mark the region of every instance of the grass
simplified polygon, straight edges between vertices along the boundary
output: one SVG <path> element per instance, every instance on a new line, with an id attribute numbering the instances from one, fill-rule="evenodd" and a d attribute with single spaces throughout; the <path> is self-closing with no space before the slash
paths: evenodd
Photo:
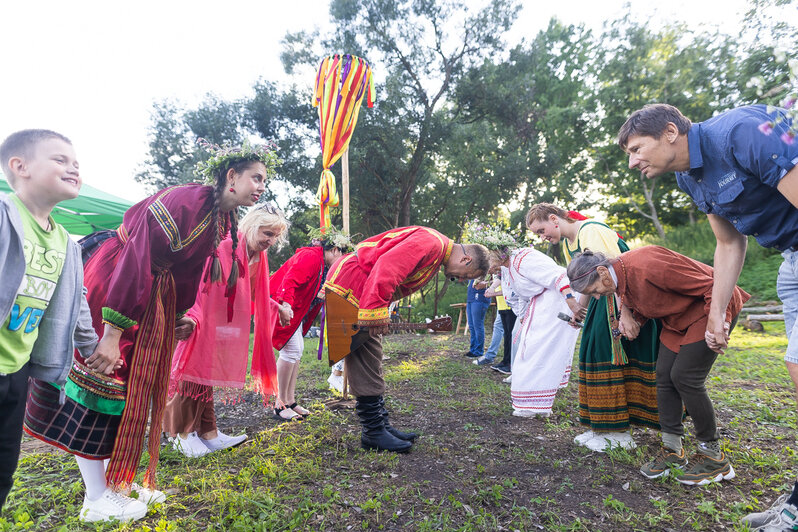
<path id="1" fill-rule="evenodd" d="M 745 513 L 768 505 L 794 482 L 798 466 L 794 393 L 782 359 L 786 341 L 782 324 L 767 323 L 764 333 L 735 330 L 730 349 L 715 363 L 709 383 L 725 447 L 739 475 L 733 481 L 703 488 L 684 487 L 672 478 L 648 481 L 636 471 L 658 448 L 658 433 L 636 429 L 637 449 L 598 454 L 572 444 L 573 437 L 584 430 L 576 424 L 576 382 L 558 394 L 554 415 L 545 421 L 512 418 L 508 389 L 497 373 L 473 367 L 461 353 L 467 337 L 402 335 L 386 338 L 386 396 L 393 424 L 423 433 L 408 455 L 365 452 L 359 448 L 359 427 L 352 410 L 326 410 L 322 403 L 333 396 L 324 386 L 329 367 L 315 358 L 316 342 L 308 340 L 300 371 L 298 396 L 315 413 L 302 423 L 274 424 L 256 398 L 234 408 L 217 404 L 220 427 L 227 432 L 247 431 L 251 440 L 239 448 L 190 460 L 164 446 L 159 467 L 159 484 L 170 493 L 166 503 L 153 508 L 144 520 L 129 524 L 82 525 L 76 517 L 84 492 L 73 457 L 59 453 L 30 453 L 22 458 L 15 487 L 0 520 L 0 530 L 88 530 L 161 531 L 210 530 L 253 531 L 290 530 L 591 530 L 744 530 L 738 521 Z M 686 444 L 689 450 L 695 443 L 688 433 Z"/>

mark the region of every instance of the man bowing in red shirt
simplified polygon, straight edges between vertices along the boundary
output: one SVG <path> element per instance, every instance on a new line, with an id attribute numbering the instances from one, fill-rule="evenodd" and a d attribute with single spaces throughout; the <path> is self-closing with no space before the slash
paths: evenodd
<path id="1" fill-rule="evenodd" d="M 327 277 L 325 288 L 341 296 L 358 308 L 358 325 L 362 330 L 352 341 L 353 348 L 346 360 L 351 391 L 357 398 L 356 410 L 363 428 L 361 440 L 363 448 L 404 452 L 409 450 L 416 435 L 399 432 L 389 424 L 383 398 L 385 387 L 382 369 L 382 352 L 381 335 L 387 332 L 390 321 L 389 304 L 418 290 L 436 275 L 442 265 L 447 276 L 459 279 L 474 279 L 484 276 L 488 268 L 488 251 L 483 246 L 474 244 L 456 244 L 434 229 L 418 226 L 391 229 L 361 242 L 354 253 L 344 255 L 333 264 Z"/>

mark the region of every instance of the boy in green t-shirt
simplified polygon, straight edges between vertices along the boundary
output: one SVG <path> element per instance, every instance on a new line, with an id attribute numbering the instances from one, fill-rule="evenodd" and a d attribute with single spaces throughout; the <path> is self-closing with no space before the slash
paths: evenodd
<path id="1" fill-rule="evenodd" d="M 12 486 L 19 455 L 29 375 L 60 385 L 65 382 L 75 348 L 90 355 L 97 342 L 83 288 L 83 272 L 79 245 L 71 240 L 63 227 L 55 223 L 50 214 L 57 203 L 77 197 L 81 186 L 77 160 L 71 142 L 65 137 L 49 130 L 23 130 L 10 135 L 0 146 L 0 160 L 3 172 L 14 193 L 10 195 L 0 194 L 0 346 L 0 510 Z"/>

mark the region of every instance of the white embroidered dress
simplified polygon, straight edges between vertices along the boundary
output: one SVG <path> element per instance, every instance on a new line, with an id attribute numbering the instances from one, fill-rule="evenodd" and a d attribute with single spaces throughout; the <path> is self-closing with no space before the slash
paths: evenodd
<path id="1" fill-rule="evenodd" d="M 568 385 L 578 330 L 556 317 L 561 312 L 572 315 L 560 289 L 569 283 L 565 269 L 544 254 L 532 248 L 525 248 L 512 253 L 508 274 L 513 290 L 520 299 L 529 301 L 526 307 L 518 317 L 521 322 L 517 335 L 518 349 L 512 369 L 511 397 L 515 414 L 525 416 L 539 414 L 550 415 L 557 390 Z"/>

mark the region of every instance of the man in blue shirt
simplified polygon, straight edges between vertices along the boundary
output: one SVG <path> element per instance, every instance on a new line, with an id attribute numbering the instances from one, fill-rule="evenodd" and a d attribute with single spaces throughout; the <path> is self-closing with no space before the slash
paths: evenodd
<path id="1" fill-rule="evenodd" d="M 794 328 L 798 311 L 798 178 L 798 142 L 788 143 L 780 137 L 793 126 L 783 110 L 756 105 L 729 110 L 701 123 L 693 124 L 675 107 L 665 104 L 651 104 L 633 113 L 619 130 L 618 143 L 629 156 L 629 167 L 650 178 L 675 171 L 679 187 L 691 196 L 700 210 L 706 213 L 717 240 L 714 258 L 715 277 L 706 335 L 707 345 L 720 354 L 727 345 L 729 332 L 724 314 L 744 262 L 748 235 L 753 235 L 762 246 L 778 248 L 786 259 L 779 271 L 778 288 L 785 310 L 785 323 L 790 340 L 785 358 L 788 370 L 798 391 L 798 328 Z M 798 522 L 798 482 L 789 501 L 780 500 L 769 512 L 746 517 L 753 528 L 768 520 L 783 520 L 786 527 Z M 781 119 L 769 133 L 762 125 L 780 115 Z"/>
<path id="2" fill-rule="evenodd" d="M 483 356 L 484 348 L 485 331 L 484 322 L 486 313 L 491 301 L 485 297 L 486 283 L 483 281 L 470 280 L 468 284 L 467 289 L 467 302 L 466 311 L 470 336 L 470 350 L 464 354 L 475 359 Z"/>

